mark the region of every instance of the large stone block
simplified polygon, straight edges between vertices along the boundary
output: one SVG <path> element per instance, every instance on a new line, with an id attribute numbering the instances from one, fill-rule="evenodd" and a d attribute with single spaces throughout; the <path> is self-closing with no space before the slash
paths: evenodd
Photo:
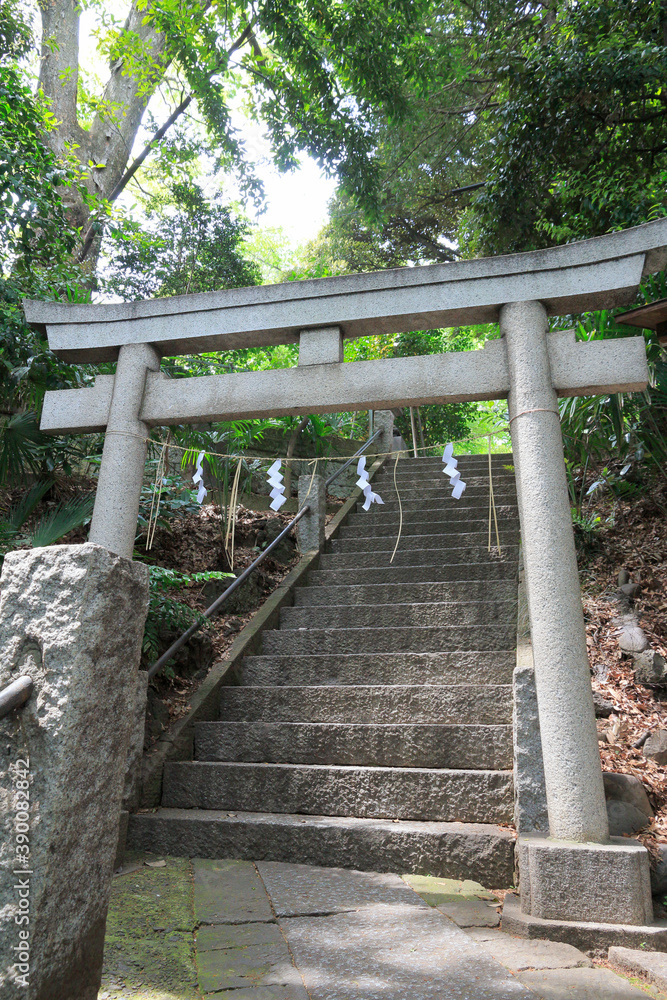
<path id="1" fill-rule="evenodd" d="M 649 925 L 653 920 L 649 862 L 648 852 L 639 842 L 621 838 L 612 838 L 606 844 L 559 841 L 535 835 L 519 836 L 518 846 L 521 875 L 521 908 L 524 913 L 546 920 L 599 922 L 608 924 Z"/>
<path id="2" fill-rule="evenodd" d="M 298 365 L 303 366 L 333 363 L 341 363 L 343 359 L 343 348 L 342 333 L 340 327 L 336 326 L 316 329 L 302 330 L 299 336 L 299 352 Z"/>
<path id="3" fill-rule="evenodd" d="M 0 688 L 20 673 L 31 676 L 35 689 L 27 704 L 0 721 L 0 797 L 1 830 L 0 849 L 0 994 L 9 996 L 14 986 L 28 1000 L 94 1000 L 99 987 L 106 914 L 117 840 L 128 747 L 135 712 L 138 664 L 147 606 L 147 570 L 94 544 L 13 551 L 4 560 L 0 609 Z M 29 776 L 27 822 L 17 821 L 22 786 L 18 761 L 25 761 Z M 15 945 L 29 944 L 27 987 L 18 986 Z M 26 891 L 22 900 L 15 886 L 23 880 Z M 20 940 L 18 931 L 27 929 L 29 937 Z M 23 843 L 17 833 L 28 828 Z M 12 875 L 25 868 L 25 875 Z"/>

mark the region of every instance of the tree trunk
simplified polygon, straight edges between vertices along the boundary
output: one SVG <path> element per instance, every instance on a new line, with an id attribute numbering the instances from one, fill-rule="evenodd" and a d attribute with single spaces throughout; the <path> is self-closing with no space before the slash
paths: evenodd
<path id="1" fill-rule="evenodd" d="M 425 449 L 425 442 L 421 417 L 420 408 L 416 406 L 416 419 L 417 423 L 418 435 L 420 444 L 420 448 L 423 452 Z"/>
<path id="2" fill-rule="evenodd" d="M 53 152 L 59 157 L 66 155 L 69 145 L 79 146 L 76 152 L 84 163 L 87 134 L 78 124 L 77 107 L 80 8 L 76 0 L 44 0 L 40 5 L 42 24 L 41 59 L 39 79 L 39 87 L 50 101 L 51 109 L 58 123 L 57 127 L 47 135 L 46 140 Z M 84 225 L 88 215 L 81 196 L 78 191 L 69 188 L 63 193 L 70 221 L 76 228 Z"/>
<path id="3" fill-rule="evenodd" d="M 72 147 L 86 173 L 85 184 L 90 194 L 106 199 L 114 192 L 126 169 L 146 105 L 162 78 L 169 62 L 164 35 L 156 30 L 152 22 L 145 23 L 146 9 L 139 10 L 135 0 L 121 33 L 132 39 L 135 49 L 140 48 L 154 69 L 149 80 L 138 81 L 128 70 L 122 58 L 114 59 L 109 65 L 109 76 L 100 107 L 112 109 L 109 115 L 100 110 L 89 129 L 82 128 L 77 116 L 80 10 L 78 0 L 41 0 L 42 36 L 39 87 L 50 103 L 52 111 L 59 124 L 47 137 L 48 145 L 61 158 Z M 70 223 L 81 230 L 84 241 L 90 224 L 90 208 L 80 191 L 69 188 L 64 193 Z"/>

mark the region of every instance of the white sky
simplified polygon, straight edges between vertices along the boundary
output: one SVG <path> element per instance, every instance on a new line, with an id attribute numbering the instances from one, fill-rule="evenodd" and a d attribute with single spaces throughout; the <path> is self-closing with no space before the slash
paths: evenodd
<path id="1" fill-rule="evenodd" d="M 268 210 L 261 216 L 250 214 L 260 226 L 281 227 L 294 243 L 300 244 L 314 238 L 328 219 L 327 205 L 335 190 L 335 181 L 324 176 L 319 167 L 311 158 L 305 157 L 300 169 L 290 174 L 280 174 L 272 167 L 267 165 L 258 170 L 266 188 Z"/>

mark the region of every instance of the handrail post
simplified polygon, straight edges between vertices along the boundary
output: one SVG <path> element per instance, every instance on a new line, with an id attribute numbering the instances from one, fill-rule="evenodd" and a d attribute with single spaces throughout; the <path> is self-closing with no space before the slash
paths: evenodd
<path id="1" fill-rule="evenodd" d="M 309 510 L 296 527 L 298 547 L 301 553 L 323 548 L 325 537 L 326 500 L 326 483 L 324 477 L 320 475 L 304 474 L 299 477 L 298 484 L 298 498 L 299 508 L 308 503 Z"/>
<path id="2" fill-rule="evenodd" d="M 376 442 L 376 446 L 374 450 L 379 453 L 387 453 L 393 450 L 394 413 L 390 410 L 376 410 L 374 413 L 374 430 L 380 432 Z"/>

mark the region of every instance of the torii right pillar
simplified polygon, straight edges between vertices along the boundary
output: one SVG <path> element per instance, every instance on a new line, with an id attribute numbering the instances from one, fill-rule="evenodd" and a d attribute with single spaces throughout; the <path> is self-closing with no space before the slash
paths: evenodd
<path id="1" fill-rule="evenodd" d="M 547 920 L 647 926 L 653 921 L 648 852 L 638 841 L 610 838 L 594 712 L 585 631 L 556 392 L 553 386 L 547 342 L 548 326 L 546 309 L 539 301 L 507 303 L 500 311 L 500 328 L 506 342 L 510 379 L 509 414 L 517 487 L 545 777 L 550 836 L 519 836 L 522 913 Z"/>

